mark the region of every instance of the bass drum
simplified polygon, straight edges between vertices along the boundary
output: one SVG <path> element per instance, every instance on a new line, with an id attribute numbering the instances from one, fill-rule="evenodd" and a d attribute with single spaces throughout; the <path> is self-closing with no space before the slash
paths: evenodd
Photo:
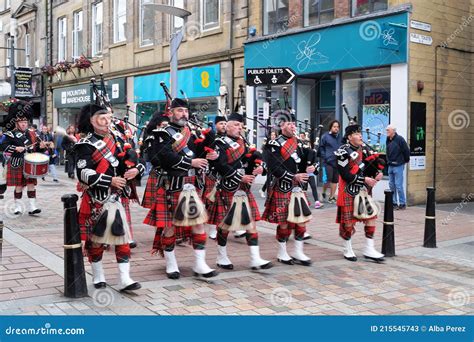
<path id="1" fill-rule="evenodd" d="M 24 176 L 27 178 L 38 178 L 42 177 L 48 173 L 49 156 L 41 153 L 30 153 L 25 155 L 24 162 Z"/>

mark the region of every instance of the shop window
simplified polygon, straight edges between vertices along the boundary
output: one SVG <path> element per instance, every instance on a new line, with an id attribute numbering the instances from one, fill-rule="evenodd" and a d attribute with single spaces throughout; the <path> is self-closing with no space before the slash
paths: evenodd
<path id="1" fill-rule="evenodd" d="M 201 0 L 201 25 L 203 31 L 213 29 L 219 27 L 219 6 L 220 0 Z"/>
<path id="2" fill-rule="evenodd" d="M 122 42 L 126 40 L 126 23 L 127 25 L 126 0 L 114 0 L 114 7 L 113 11 L 114 19 L 114 43 Z"/>
<path id="3" fill-rule="evenodd" d="M 351 116 L 357 116 L 357 122 L 363 126 L 363 139 L 374 148 L 382 152 L 386 151 L 386 141 L 385 128 L 390 122 L 390 96 L 391 92 L 390 83 L 390 67 L 377 69 L 358 71 L 354 71 L 342 73 L 343 103 L 345 103 Z M 343 127 L 347 126 L 348 122 L 348 118 L 344 115 L 343 120 Z M 380 138 L 377 136 L 380 132 Z"/>
<path id="4" fill-rule="evenodd" d="M 92 56 L 94 57 L 98 56 L 102 54 L 103 42 L 103 3 L 97 3 L 92 6 Z"/>
<path id="5" fill-rule="evenodd" d="M 73 52 L 73 58 L 79 58 L 83 53 L 83 10 L 74 12 L 73 17 L 73 24 L 72 37 L 73 49 L 72 54 Z"/>
<path id="6" fill-rule="evenodd" d="M 286 31 L 288 29 L 289 21 L 289 9 L 288 0 L 264 0 L 263 34 L 265 35 L 277 33 Z"/>
<path id="7" fill-rule="evenodd" d="M 139 32 L 140 36 L 140 47 L 150 46 L 154 44 L 155 17 L 155 11 L 153 10 L 147 9 L 145 5 L 154 3 L 154 0 L 140 0 Z"/>
<path id="8" fill-rule="evenodd" d="M 352 15 L 355 16 L 367 14 L 374 12 L 385 10 L 388 8 L 388 0 L 352 0 Z"/>
<path id="9" fill-rule="evenodd" d="M 334 0 L 304 0 L 304 26 L 309 26 L 327 23 L 334 19 Z"/>

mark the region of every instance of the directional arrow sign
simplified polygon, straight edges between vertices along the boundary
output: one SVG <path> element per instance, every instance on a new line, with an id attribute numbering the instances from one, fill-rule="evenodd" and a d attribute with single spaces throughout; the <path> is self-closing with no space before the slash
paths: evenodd
<path id="1" fill-rule="evenodd" d="M 296 75 L 292 69 L 284 67 L 280 68 L 276 67 L 277 68 L 252 68 L 246 69 L 246 84 L 249 86 L 256 86 L 279 85 L 283 85 L 292 83 L 295 79 Z"/>

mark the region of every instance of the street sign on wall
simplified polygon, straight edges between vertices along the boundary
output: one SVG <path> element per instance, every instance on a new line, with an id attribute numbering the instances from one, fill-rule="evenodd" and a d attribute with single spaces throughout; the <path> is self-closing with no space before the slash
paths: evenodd
<path id="1" fill-rule="evenodd" d="M 246 70 L 246 81 L 247 85 L 252 86 L 280 85 L 291 84 L 294 80 L 296 76 L 295 72 L 292 69 L 284 67 L 277 68 L 250 68 Z"/>
<path id="2" fill-rule="evenodd" d="M 34 97 L 32 83 L 33 73 L 33 69 L 28 67 L 17 67 L 14 72 L 15 76 L 14 89 L 14 97 Z"/>

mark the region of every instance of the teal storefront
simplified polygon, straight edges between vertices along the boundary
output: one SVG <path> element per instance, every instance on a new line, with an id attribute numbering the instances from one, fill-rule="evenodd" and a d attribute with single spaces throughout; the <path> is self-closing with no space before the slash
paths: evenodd
<path id="1" fill-rule="evenodd" d="M 220 64 L 211 64 L 213 65 L 198 66 L 178 71 L 178 96 L 183 97 L 181 90 L 190 101 L 191 113 L 195 113 L 201 120 L 206 116 L 210 120 L 218 111 L 218 104 L 219 88 L 221 84 L 221 68 Z M 170 88 L 170 76 L 169 72 L 165 72 L 156 74 L 134 77 L 134 101 L 137 105 L 136 110 L 138 114 L 144 112 L 144 116 L 140 116 L 136 119 L 140 126 L 150 119 L 153 113 L 158 110 L 163 112 L 165 108 L 166 99 L 160 83 L 163 82 Z"/>
<path id="2" fill-rule="evenodd" d="M 346 18 L 318 28 L 303 28 L 296 32 L 287 32 L 279 35 L 259 37 L 246 42 L 244 47 L 245 69 L 254 68 L 291 68 L 297 75 L 295 81 L 287 86 L 271 86 L 271 98 L 270 113 L 283 106 L 285 90 L 292 108 L 296 109 L 298 119 L 302 121 L 307 120 L 315 127 L 322 123 L 325 128 L 332 119 L 339 119 L 345 127 L 346 119 L 340 105 L 345 102 L 352 116 L 358 114 L 358 119 L 374 133 L 382 132 L 381 142 L 384 140 L 385 127 L 391 120 L 393 104 L 402 101 L 408 86 L 407 77 L 408 71 L 407 64 L 408 52 L 407 29 L 409 17 L 409 12 L 405 9 L 387 13 L 367 16 L 363 18 Z M 264 120 L 267 85 L 249 85 L 247 96 L 247 112 Z M 265 135 L 265 130 L 254 123 L 258 136 L 256 144 L 260 144 Z M 403 113 L 403 109 L 396 107 L 397 112 Z M 302 123 L 301 131 L 305 128 Z"/>

